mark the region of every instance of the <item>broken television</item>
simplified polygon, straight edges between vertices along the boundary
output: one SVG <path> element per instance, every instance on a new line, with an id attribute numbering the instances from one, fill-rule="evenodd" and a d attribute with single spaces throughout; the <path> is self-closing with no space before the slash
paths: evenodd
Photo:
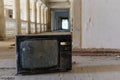
<path id="1" fill-rule="evenodd" d="M 72 40 L 71 33 L 67 32 L 68 33 L 47 33 L 35 35 L 16 35 L 16 51 L 17 59 L 16 57 L 17 65 L 17 74 L 31 74 L 42 73 L 57 72 L 64 71 L 68 71 L 72 69 L 72 63 L 71 65 L 72 59 Z"/>

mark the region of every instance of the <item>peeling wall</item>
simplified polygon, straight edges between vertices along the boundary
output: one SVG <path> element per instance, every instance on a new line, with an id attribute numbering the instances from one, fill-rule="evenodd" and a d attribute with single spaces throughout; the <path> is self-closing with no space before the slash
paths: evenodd
<path id="1" fill-rule="evenodd" d="M 82 33 L 83 31 L 82 40 L 83 40 L 82 45 L 83 43 L 82 47 L 85 48 L 120 48 L 120 0 L 82 0 Z"/>

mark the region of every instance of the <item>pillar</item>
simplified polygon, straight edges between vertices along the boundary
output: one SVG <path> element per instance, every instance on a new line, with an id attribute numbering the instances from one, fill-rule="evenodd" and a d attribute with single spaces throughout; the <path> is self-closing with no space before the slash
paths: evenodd
<path id="1" fill-rule="evenodd" d="M 46 32 L 46 7 L 44 7 L 44 14 L 43 12 L 44 16 L 44 32 Z"/>
<path id="2" fill-rule="evenodd" d="M 8 13 L 8 9 L 4 9 L 5 12 L 4 15 L 6 18 L 9 18 Z"/>
<path id="3" fill-rule="evenodd" d="M 42 12 L 43 20 L 43 32 L 45 32 L 45 5 L 43 5 L 43 10 L 42 8 L 43 12 L 42 10 L 43 14 Z"/>
<path id="4" fill-rule="evenodd" d="M 30 13 L 30 0 L 26 0 L 26 6 L 27 10 L 26 8 L 26 13 L 28 24 L 28 34 L 31 34 L 31 26 Z"/>
<path id="5" fill-rule="evenodd" d="M 46 33 L 48 30 L 48 8 L 46 6 Z"/>
<path id="6" fill-rule="evenodd" d="M 73 21 L 72 28 L 73 32 L 72 30 L 73 34 L 73 49 L 78 49 L 82 48 L 82 0 L 73 0 L 73 4 L 72 2 L 73 6 L 72 9 L 73 7 L 72 11 L 73 9 L 72 13 L 73 12 L 72 14 L 73 16 L 72 23 Z M 77 8 L 79 9 L 76 9 Z"/>
<path id="7" fill-rule="evenodd" d="M 15 10 L 14 8 L 15 12 L 16 24 L 16 28 L 17 34 L 21 34 L 21 23 L 20 10 L 20 0 L 14 0 L 14 6 Z"/>
<path id="8" fill-rule="evenodd" d="M 35 29 L 35 34 L 37 34 L 37 4 L 36 6 L 37 0 L 34 0 L 34 17 Z"/>
<path id="9" fill-rule="evenodd" d="M 40 29 L 42 33 L 43 31 L 43 3 L 41 6 L 41 29 Z"/>
<path id="10" fill-rule="evenodd" d="M 48 29 L 48 25 L 47 27 L 48 21 L 48 9 L 49 8 L 45 7 L 45 13 L 44 11 L 45 15 L 45 30 L 47 33 Z"/>
<path id="11" fill-rule="evenodd" d="M 51 30 L 51 12 L 49 7 L 48 6 L 47 15 L 47 31 L 50 32 Z"/>
<path id="12" fill-rule="evenodd" d="M 41 3 L 39 6 L 39 18 L 40 30 L 40 34 L 42 32 L 42 28 L 40 27 L 42 27 L 41 22 Z"/>
<path id="13" fill-rule="evenodd" d="M 0 40 L 4 40 L 5 38 L 5 23 L 4 10 L 4 4 L 3 0 L 0 0 Z"/>

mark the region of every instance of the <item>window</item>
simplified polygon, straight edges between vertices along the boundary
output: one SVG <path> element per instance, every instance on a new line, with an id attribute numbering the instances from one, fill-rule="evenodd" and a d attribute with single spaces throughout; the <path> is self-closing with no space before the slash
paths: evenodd
<path id="1" fill-rule="evenodd" d="M 9 18 L 13 18 L 13 10 L 9 9 L 8 12 L 8 14 Z"/>
<path id="2" fill-rule="evenodd" d="M 69 29 L 69 23 L 68 19 L 62 19 L 62 29 Z"/>

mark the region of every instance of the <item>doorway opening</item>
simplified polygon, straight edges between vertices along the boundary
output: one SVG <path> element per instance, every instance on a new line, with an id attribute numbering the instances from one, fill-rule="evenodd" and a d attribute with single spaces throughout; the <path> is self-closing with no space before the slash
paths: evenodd
<path id="1" fill-rule="evenodd" d="M 69 9 L 52 9 L 51 12 L 51 25 L 52 31 L 61 32 L 70 32 L 70 28 L 69 15 Z"/>

